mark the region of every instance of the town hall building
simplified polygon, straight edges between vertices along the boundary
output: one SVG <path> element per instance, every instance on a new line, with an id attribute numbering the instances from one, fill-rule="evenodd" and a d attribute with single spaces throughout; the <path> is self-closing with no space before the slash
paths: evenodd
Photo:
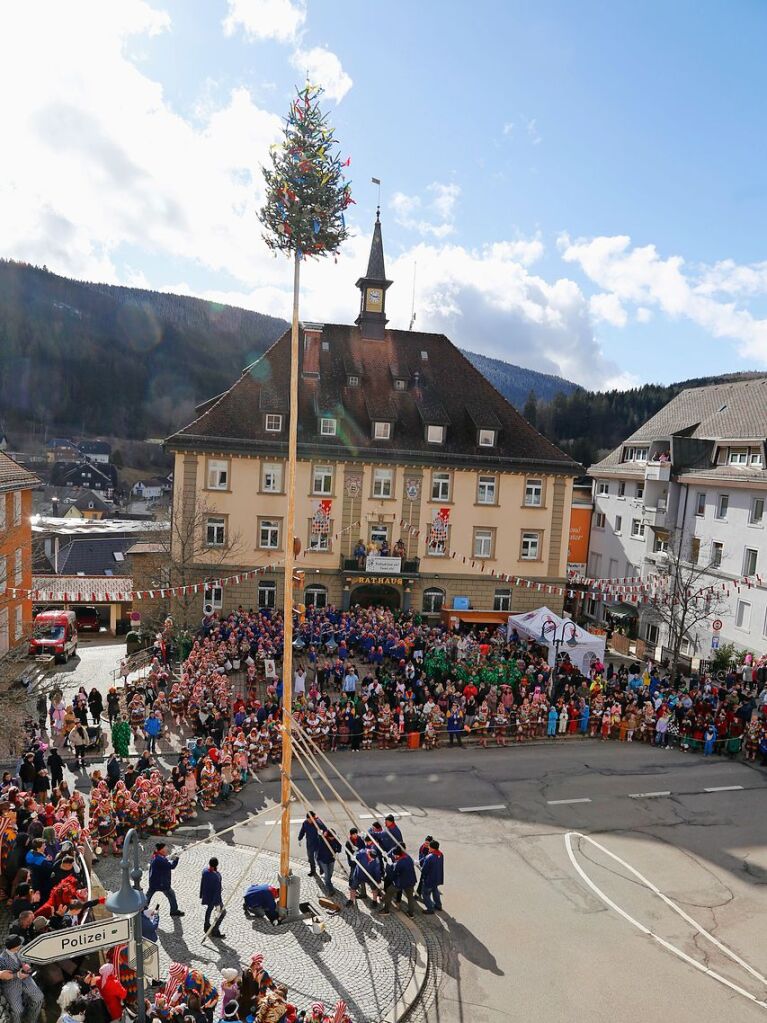
<path id="1" fill-rule="evenodd" d="M 301 323 L 300 336 L 296 533 L 302 549 L 296 564 L 306 575 L 295 599 L 308 605 L 381 605 L 435 615 L 442 610 L 470 622 L 486 611 L 490 621 L 545 603 L 561 610 L 562 595 L 538 590 L 536 584 L 562 584 L 565 579 L 573 479 L 581 468 L 537 431 L 495 389 L 445 335 L 389 329 L 385 302 L 392 282 L 386 278 L 381 222 L 377 215 L 367 271 L 357 282 L 360 310 L 354 324 Z M 194 568 L 198 579 L 211 581 L 264 565 L 265 573 L 225 587 L 209 584 L 200 600 L 216 608 L 281 606 L 285 530 L 289 402 L 290 334 L 289 329 L 225 392 L 198 406 L 198 418 L 167 440 L 174 455 L 174 539 L 194 533 Z M 536 581 L 532 588 L 501 580 L 502 573 Z M 190 556 L 176 550 L 173 559 Z"/>

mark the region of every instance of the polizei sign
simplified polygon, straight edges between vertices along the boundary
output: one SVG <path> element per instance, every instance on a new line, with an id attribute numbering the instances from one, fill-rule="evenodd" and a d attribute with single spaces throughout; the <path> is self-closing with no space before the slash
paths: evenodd
<path id="1" fill-rule="evenodd" d="M 22 957 L 33 964 L 44 964 L 57 961 L 62 958 L 74 957 L 128 942 L 130 935 L 130 917 L 118 917 L 112 919 L 70 928 L 44 935 L 24 947 L 21 951 Z"/>

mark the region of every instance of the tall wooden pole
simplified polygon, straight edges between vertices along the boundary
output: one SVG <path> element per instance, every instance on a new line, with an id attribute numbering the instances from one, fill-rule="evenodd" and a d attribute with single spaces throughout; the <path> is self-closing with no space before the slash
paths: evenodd
<path id="1" fill-rule="evenodd" d="M 281 791 L 280 906 L 287 908 L 287 879 L 290 873 L 290 816 L 292 749 L 291 722 L 293 675 L 292 663 L 293 643 L 293 583 L 295 556 L 294 546 L 298 407 L 299 318 L 299 297 L 300 255 L 296 252 L 294 258 L 294 284 L 291 340 L 287 493 L 287 514 L 283 540 L 285 547 L 284 570 L 284 645 L 282 675 L 283 689 Z"/>

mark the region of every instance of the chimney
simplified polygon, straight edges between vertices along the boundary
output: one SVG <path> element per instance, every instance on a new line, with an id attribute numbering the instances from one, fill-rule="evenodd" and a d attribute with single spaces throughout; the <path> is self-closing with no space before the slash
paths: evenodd
<path id="1" fill-rule="evenodd" d="M 53 497 L 51 501 L 51 513 L 52 517 L 58 517 L 59 513 L 59 502 L 57 497 Z"/>
<path id="2" fill-rule="evenodd" d="M 307 378 L 318 378 L 320 374 L 320 354 L 322 327 L 317 325 L 304 325 L 304 337 L 302 367 L 302 377 Z"/>

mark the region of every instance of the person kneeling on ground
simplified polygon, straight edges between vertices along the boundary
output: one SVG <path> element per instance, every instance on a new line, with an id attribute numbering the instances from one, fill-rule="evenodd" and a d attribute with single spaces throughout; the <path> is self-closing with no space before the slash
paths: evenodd
<path id="1" fill-rule="evenodd" d="M 280 923 L 277 907 L 276 899 L 279 894 L 279 888 L 266 884 L 258 884 L 249 886 L 244 895 L 243 906 L 243 912 L 250 917 L 262 915 L 267 917 L 275 927 Z"/>

